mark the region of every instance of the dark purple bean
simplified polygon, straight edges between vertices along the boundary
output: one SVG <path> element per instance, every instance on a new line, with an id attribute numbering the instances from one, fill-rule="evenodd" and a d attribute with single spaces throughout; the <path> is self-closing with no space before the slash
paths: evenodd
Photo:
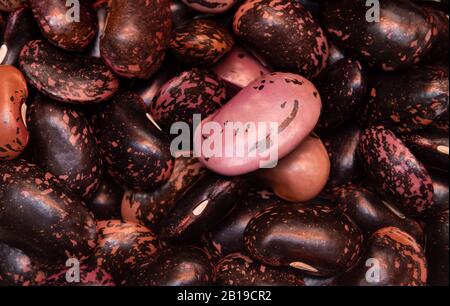
<path id="1" fill-rule="evenodd" d="M 330 175 L 327 187 L 327 191 L 331 193 L 339 189 L 339 187 L 354 183 L 358 183 L 362 176 L 362 168 L 357 154 L 359 142 L 360 140 L 361 130 L 356 124 L 349 123 L 327 133 L 322 136 L 323 141 L 329 155 L 331 163 L 331 168 Z"/>
<path id="2" fill-rule="evenodd" d="M 188 237 L 199 236 L 205 231 L 210 229 L 215 225 L 226 217 L 233 209 L 242 195 L 245 183 L 243 179 L 239 177 L 226 178 L 211 174 L 201 179 L 190 189 L 188 193 L 177 202 L 174 207 L 168 215 L 162 222 L 161 227 L 161 238 L 165 239 L 179 237 Z"/>
<path id="3" fill-rule="evenodd" d="M 425 130 L 417 133 L 403 135 L 401 138 L 405 144 L 424 165 L 432 169 L 438 170 L 447 173 L 449 169 L 449 135 L 439 130 Z"/>
<path id="4" fill-rule="evenodd" d="M 449 76 L 447 67 L 417 66 L 402 72 L 390 73 L 382 73 L 372 76 L 368 90 L 370 94 L 362 110 L 360 121 L 363 126 L 375 125 L 379 124 L 391 129 L 396 132 L 403 133 L 418 130 L 428 126 L 448 109 L 449 105 Z"/>
<path id="5" fill-rule="evenodd" d="M 125 92 L 116 95 L 111 103 L 104 106 L 95 116 L 95 125 L 97 137 L 100 143 L 101 152 L 108 169 L 109 174 L 120 184 L 134 190 L 151 191 L 165 183 L 169 179 L 173 169 L 174 163 L 166 136 L 150 121 L 146 114 L 144 102 L 137 94 Z"/>
<path id="6" fill-rule="evenodd" d="M 80 51 L 86 48 L 90 42 L 94 39 L 98 28 L 96 15 L 91 3 L 85 0 L 77 1 L 77 4 L 69 5 L 67 1 L 61 0 L 29 0 L 28 2 L 33 12 L 35 18 L 43 34 L 51 43 L 63 49 L 70 51 Z"/>
<path id="7" fill-rule="evenodd" d="M 338 278 L 335 283 L 339 285 L 364 286 L 422 286 L 426 284 L 428 272 L 427 264 L 424 251 L 418 243 L 411 236 L 395 227 L 389 227 L 378 230 L 368 242 L 368 247 L 363 257 L 354 269 Z"/>
<path id="8" fill-rule="evenodd" d="M 329 34 L 338 47 L 342 48 L 348 56 L 358 59 L 371 66 L 386 71 L 391 71 L 401 69 L 417 63 L 424 57 L 431 48 L 437 32 L 432 18 L 419 7 L 409 0 L 400 0 L 380 1 L 379 21 L 373 11 L 377 9 L 372 5 L 367 6 L 365 0 L 343 0 L 339 1 L 326 1 L 322 10 L 322 19 Z"/>
<path id="9" fill-rule="evenodd" d="M 117 77 L 98 59 L 80 57 L 66 53 L 49 44 L 42 40 L 29 41 L 22 50 L 20 56 L 20 66 L 28 81 L 41 92 L 58 101 L 76 104 L 84 104 L 100 102 L 108 99 L 117 91 L 119 84 Z"/>
<path id="10" fill-rule="evenodd" d="M 322 30 L 309 11 L 296 1 L 286 0 L 277 1 L 267 0 L 260 0 L 252 1 L 248 0 L 239 8 L 234 17 L 233 27 L 235 34 L 244 45 L 263 58 L 277 71 L 286 71 L 300 74 L 308 78 L 315 76 L 326 66 L 329 53 L 327 40 Z"/>
<path id="11" fill-rule="evenodd" d="M 160 68 L 164 58 L 164 53 L 169 43 L 172 26 L 170 3 L 168 0 L 156 0 L 152 1 L 142 0 L 125 1 L 121 0 L 113 0 L 109 2 L 110 10 L 106 25 L 105 32 L 101 40 L 101 54 L 107 65 L 122 77 L 147 79 Z"/>
<path id="12" fill-rule="evenodd" d="M 263 210 L 269 207 L 280 205 L 285 202 L 277 197 L 273 193 L 263 190 L 260 191 L 252 190 L 237 203 L 237 207 L 233 211 L 226 219 L 216 226 L 214 228 L 211 232 L 206 233 L 203 239 L 209 250 L 212 255 L 218 258 L 220 258 L 232 253 L 242 252 L 245 250 L 244 239 L 244 231 L 251 219 L 261 212 Z"/>
<path id="13" fill-rule="evenodd" d="M 161 252 L 153 263 L 146 264 L 140 267 L 139 272 L 134 275 L 127 285 L 151 286 L 200 286 L 211 285 L 214 280 L 214 268 L 210 260 L 205 252 L 198 248 L 189 246 L 179 247 L 167 249 Z"/>
<path id="14" fill-rule="evenodd" d="M 35 259 L 31 258 L 19 249 L 14 248 L 0 242 L 0 287 L 5 286 L 31 286 L 39 284 L 46 278 L 46 274 L 40 268 L 39 264 Z"/>
<path id="15" fill-rule="evenodd" d="M 393 205 L 381 199 L 377 195 L 362 187 L 350 186 L 341 189 L 339 197 L 337 200 L 339 210 L 340 210 L 352 219 L 364 233 L 367 239 L 378 230 L 385 227 L 396 227 L 412 236 L 419 244 L 423 246 L 425 241 L 425 236 L 422 228 L 419 223 L 412 219 L 408 218 L 404 215 Z"/>
<path id="16" fill-rule="evenodd" d="M 0 163 L 0 177 L 2 181 L 0 189 L 0 240 L 31 255 L 36 255 L 39 259 L 47 260 L 52 263 L 65 261 L 67 257 L 75 257 L 81 261 L 89 257 L 96 245 L 96 227 L 92 216 L 79 199 L 71 195 L 63 186 L 59 180 L 50 173 L 46 173 L 34 165 L 21 160 L 10 162 Z"/>
<path id="17" fill-rule="evenodd" d="M 287 204 L 269 208 L 251 220 L 246 229 L 244 239 L 248 252 L 254 258 L 268 265 L 290 267 L 297 269 L 309 275 L 318 276 L 332 276 L 348 270 L 354 266 L 358 260 L 362 249 L 363 235 L 356 225 L 346 216 L 336 210 L 322 205 L 304 204 Z"/>
<path id="18" fill-rule="evenodd" d="M 32 157 L 33 161 L 43 169 L 53 174 L 61 180 L 67 188 L 84 199 L 89 199 L 98 188 L 101 178 L 103 168 L 93 129 L 86 118 L 83 113 L 74 109 L 43 96 L 38 96 L 28 109 L 27 116 L 28 127 L 30 132 L 30 142 Z"/>
<path id="19" fill-rule="evenodd" d="M 334 128 L 341 124 L 346 120 L 352 116 L 359 107 L 366 93 L 366 76 L 362 66 L 359 62 L 349 59 L 342 59 L 328 67 L 316 78 L 313 81 L 319 91 L 322 101 L 322 114 L 319 123 L 319 128 L 329 129 Z"/>
<path id="20" fill-rule="evenodd" d="M 227 102 L 227 87 L 225 83 L 217 78 L 215 74 L 206 70 L 197 69 L 193 69 L 181 73 L 173 78 L 163 85 L 151 104 L 149 110 L 154 120 L 161 126 L 164 131 L 170 132 L 172 123 L 183 122 L 191 126 L 193 122 L 193 115 L 197 114 L 201 115 L 203 119 L 217 111 L 221 106 Z"/>
<path id="21" fill-rule="evenodd" d="M 153 232 L 143 226 L 118 220 L 111 220 L 97 222 L 98 234 L 98 245 L 95 251 L 95 262 L 97 266 L 103 269 L 112 275 L 115 282 L 118 285 L 126 284 L 129 278 L 139 271 L 138 269 L 143 263 L 148 264 L 154 260 L 157 252 L 160 248 L 161 244 L 156 238 Z"/>
<path id="22" fill-rule="evenodd" d="M 3 42 L 6 54 L 2 62 L 0 59 L 0 64 L 19 66 L 19 56 L 22 49 L 26 43 L 32 40 L 40 38 L 42 36 L 35 22 L 32 12 L 29 8 L 24 7 L 16 10 L 9 15 L 3 36 Z M 1 30 L 0 33 L 0 38 L 1 37 Z"/>
<path id="23" fill-rule="evenodd" d="M 286 269 L 277 268 L 264 265 L 241 253 L 233 253 L 220 260 L 216 267 L 217 278 L 216 283 L 222 286 L 305 286 L 303 279 L 299 276 Z"/>
<path id="24" fill-rule="evenodd" d="M 127 221 L 141 224 L 157 232 L 159 232 L 161 222 L 173 208 L 177 201 L 181 199 L 186 193 L 190 187 L 206 174 L 206 169 L 197 159 L 180 157 L 176 159 L 174 169 L 170 178 L 165 184 L 153 192 L 149 193 L 144 192 L 128 191 L 124 194 L 121 208 L 122 218 Z"/>
<path id="25" fill-rule="evenodd" d="M 433 206 L 433 187 L 431 178 L 424 166 L 420 163 L 403 143 L 389 130 L 381 126 L 367 128 L 362 134 L 359 146 L 359 152 L 368 173 L 374 179 L 375 185 L 380 192 L 388 197 L 406 215 L 410 217 L 416 217 L 423 214 Z"/>

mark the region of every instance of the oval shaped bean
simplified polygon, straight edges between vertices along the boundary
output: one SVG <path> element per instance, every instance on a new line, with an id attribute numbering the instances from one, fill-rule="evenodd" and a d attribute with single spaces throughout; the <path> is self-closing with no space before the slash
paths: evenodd
<path id="1" fill-rule="evenodd" d="M 312 81 L 316 86 L 322 99 L 323 111 L 319 123 L 319 128 L 330 129 L 338 126 L 351 117 L 355 110 L 358 109 L 366 93 L 367 84 L 365 71 L 359 62 L 349 59 L 342 59 L 326 68 L 319 76 Z"/>
<path id="2" fill-rule="evenodd" d="M 110 98 L 117 90 L 119 86 L 119 82 L 116 76 L 98 59 L 81 57 L 63 52 L 50 44 L 42 40 L 35 40 L 27 43 L 20 53 L 20 66 L 30 84 L 46 95 L 58 101 L 76 104 L 84 104 L 101 102 Z"/>
<path id="3" fill-rule="evenodd" d="M 223 27 L 217 23 L 211 20 L 201 19 L 197 19 L 177 29 L 170 43 L 170 49 L 179 61 L 189 65 L 198 66 L 209 66 L 214 64 L 218 61 L 229 51 L 230 51 L 234 43 L 233 36 Z"/>
<path id="4" fill-rule="evenodd" d="M 402 69 L 419 62 L 431 48 L 437 32 L 431 16 L 427 15 L 422 9 L 411 1 L 400 0 L 380 1 L 379 6 L 367 5 L 365 0 L 343 0 L 341 1 L 326 1 L 322 10 L 322 19 L 329 34 L 338 47 L 342 48 L 350 57 L 358 59 L 372 66 L 385 71 L 390 71 Z"/>
<path id="5" fill-rule="evenodd" d="M 3 243 L 0 243 L 0 286 L 32 286 L 41 283 L 46 277 L 45 272 L 41 270 L 39 264 L 35 259 L 30 257 L 20 250 L 9 246 Z"/>
<path id="6" fill-rule="evenodd" d="M 276 268 L 264 265 L 241 253 L 235 253 L 227 256 L 219 261 L 220 262 L 216 265 L 217 277 L 216 284 L 223 286 L 304 286 L 305 284 L 301 277 L 285 269 Z"/>
<path id="7" fill-rule="evenodd" d="M 128 1 L 116 0 L 111 0 L 109 7 L 110 11 L 106 24 L 105 32 L 101 40 L 100 48 L 102 57 L 106 63 L 116 73 L 123 77 L 130 78 L 139 78 L 144 79 L 148 78 L 158 70 L 163 62 L 165 50 L 169 43 L 172 26 L 170 3 L 168 0 L 157 0 L 153 1 L 141 0 Z"/>
<path id="8" fill-rule="evenodd" d="M 402 133 L 414 131 L 425 128 L 442 115 L 449 108 L 449 87 L 448 68 L 443 67 L 421 66 L 417 66 L 403 72 L 380 74 L 372 77 L 369 88 L 369 97 L 362 109 L 362 113 L 360 117 L 360 122 L 363 126 L 374 125 L 383 125 L 398 133 Z"/>
<path id="9" fill-rule="evenodd" d="M 3 36 L 3 48 L 5 53 L 3 61 L 1 59 L 2 56 L 0 54 L 0 64 L 19 66 L 19 56 L 22 49 L 26 43 L 32 40 L 38 39 L 42 37 L 42 35 L 37 26 L 31 10 L 26 7 L 22 7 L 10 13 Z"/>
<path id="10" fill-rule="evenodd" d="M 423 249 L 411 236 L 395 227 L 387 227 L 376 231 L 368 242 L 368 247 L 363 257 L 357 266 L 350 272 L 343 275 L 335 281 L 339 285 L 362 286 L 421 286 L 425 285 L 427 281 L 428 271 L 427 263 Z"/>
<path id="11" fill-rule="evenodd" d="M 297 147 L 313 130 L 319 118 L 321 109 L 321 101 L 317 90 L 311 82 L 298 75 L 287 73 L 272 73 L 255 81 L 242 90 L 216 113 L 203 121 L 195 131 L 194 144 L 196 156 L 201 156 L 200 160 L 211 170 L 220 174 L 233 176 L 248 173 L 263 167 L 272 167 L 277 164 L 278 159 L 283 158 Z M 235 138 L 231 137 L 232 143 L 227 136 L 234 132 Z"/>
<path id="12" fill-rule="evenodd" d="M 412 236 L 420 245 L 424 245 L 425 239 L 424 232 L 419 223 L 412 219 L 408 218 L 404 215 L 393 205 L 381 199 L 374 193 L 362 187 L 348 186 L 340 190 L 339 198 L 336 200 L 339 209 L 353 220 L 368 238 L 378 230 L 385 227 L 396 227 Z"/>
<path id="13" fill-rule="evenodd" d="M 27 84 L 24 77 L 20 71 L 11 66 L 2 66 L 0 68 L 0 127 L 1 131 L 0 138 L 0 161 L 13 159 L 19 156 L 28 144 L 29 136 L 25 121 L 26 101 L 28 94 Z"/>
<path id="14" fill-rule="evenodd" d="M 276 195 L 285 200 L 293 202 L 304 202 L 315 198 L 323 189 L 328 181 L 330 170 L 330 162 L 326 148 L 318 136 L 311 134 L 293 151 L 281 160 L 275 168 L 259 170 L 256 175 L 263 183 L 272 188 Z"/>
<path id="15" fill-rule="evenodd" d="M 97 189 L 100 183 L 103 167 L 93 129 L 82 112 L 78 111 L 60 103 L 55 102 L 43 96 L 37 97 L 28 110 L 27 119 L 30 132 L 31 153 L 34 162 L 43 169 L 50 172 L 59 178 L 71 191 L 85 199 L 89 199 Z"/>
<path id="16" fill-rule="evenodd" d="M 374 180 L 377 188 L 384 194 L 392 198 L 394 203 L 408 216 L 412 217 L 416 217 L 424 213 L 433 206 L 433 187 L 431 178 L 424 167 L 395 135 L 390 131 L 381 126 L 367 128 L 362 134 L 359 146 L 359 152 L 364 163 L 366 170 Z"/>
<path id="17" fill-rule="evenodd" d="M 214 268 L 206 253 L 199 248 L 188 246 L 182 247 L 173 247 L 162 251 L 153 263 L 141 266 L 138 274 L 133 276 L 133 280 L 128 283 L 132 285 L 147 286 L 199 286 L 212 285 L 214 278 Z"/>
<path id="18" fill-rule="evenodd" d="M 363 235 L 355 224 L 347 217 L 341 213 L 328 207 L 320 205 L 307 206 L 290 204 L 273 207 L 266 210 L 254 218 L 247 226 L 244 239 L 248 251 L 252 257 L 268 265 L 290 267 L 297 269 L 308 275 L 325 276 L 331 276 L 347 271 L 355 265 L 359 258 L 362 249 Z"/>
<path id="19" fill-rule="evenodd" d="M 64 262 L 68 258 L 74 257 L 81 261 L 90 257 L 96 245 L 96 229 L 93 217 L 78 198 L 73 196 L 61 183 L 56 177 L 39 169 L 36 165 L 30 164 L 22 160 L 0 163 L 0 177 L 3 181 L 0 185 L 0 200 L 2 204 L 0 210 L 0 240 L 14 247 L 18 247 L 28 254 L 36 256 L 40 259 L 53 263 Z"/>
<path id="20" fill-rule="evenodd" d="M 328 192 L 333 193 L 339 189 L 339 187 L 359 182 L 362 176 L 362 166 L 358 156 L 358 147 L 360 140 L 361 130 L 356 124 L 349 123 L 338 128 L 323 135 L 322 139 L 329 155 L 331 164 L 330 175 L 327 187 Z"/>
<path id="21" fill-rule="evenodd" d="M 276 70 L 298 73 L 308 78 L 316 76 L 319 72 L 325 68 L 329 54 L 327 40 L 321 28 L 316 22 L 310 12 L 301 4 L 297 1 L 283 0 L 279 1 L 265 0 L 248 0 L 239 7 L 234 17 L 233 26 L 235 35 L 249 48 L 254 52 L 260 55 Z"/>
<path id="22" fill-rule="evenodd" d="M 61 0 L 29 0 L 28 2 L 32 10 L 36 20 L 43 34 L 50 42 L 63 49 L 70 51 L 80 51 L 87 47 L 90 42 L 94 39 L 97 31 L 97 20 L 96 15 L 91 3 L 88 1 L 79 1 L 74 4 Z"/>
<path id="23" fill-rule="evenodd" d="M 161 226 L 161 231 L 160 235 L 162 239 L 181 237 L 187 237 L 200 236 L 203 231 L 209 229 L 219 221 L 226 217 L 233 209 L 240 198 L 245 187 L 243 179 L 239 177 L 226 178 L 215 175 L 208 175 L 201 179 L 190 189 L 188 193 L 177 202 L 166 218 L 163 219 Z"/>
<path id="24" fill-rule="evenodd" d="M 210 231 L 202 237 L 204 242 L 207 247 L 210 254 L 218 258 L 221 258 L 231 253 L 244 252 L 245 248 L 244 241 L 244 231 L 251 219 L 267 208 L 285 203 L 271 192 L 264 190 L 257 191 L 255 190 L 250 190 L 237 204 L 235 209 L 221 222 Z"/>
<path id="25" fill-rule="evenodd" d="M 149 119 L 146 115 L 145 106 L 141 98 L 136 94 L 129 92 L 124 92 L 115 96 L 113 101 L 100 110 L 95 116 L 96 134 L 99 140 L 102 155 L 107 165 L 109 174 L 120 184 L 134 190 L 147 191 L 153 190 L 167 181 L 173 171 L 174 161 L 171 155 L 167 138 Z"/>
<path id="26" fill-rule="evenodd" d="M 140 225 L 119 220 L 109 220 L 107 221 L 101 221 L 97 222 L 98 236 L 98 245 L 95 251 L 95 258 L 96 265 L 111 274 L 114 280 L 117 285 L 123 285 L 138 271 L 138 267 L 144 263 L 148 263 L 153 261 L 156 253 L 160 249 L 161 245 L 152 231 Z"/>
<path id="27" fill-rule="evenodd" d="M 192 127 L 193 119 L 193 115 L 200 115 L 204 118 L 212 114 L 227 102 L 228 95 L 225 83 L 218 79 L 216 75 L 206 70 L 196 68 L 181 73 L 176 76 L 163 85 L 153 100 L 149 109 L 153 119 L 162 127 L 164 131 L 170 132 L 172 124 L 179 122 L 187 123 Z"/>

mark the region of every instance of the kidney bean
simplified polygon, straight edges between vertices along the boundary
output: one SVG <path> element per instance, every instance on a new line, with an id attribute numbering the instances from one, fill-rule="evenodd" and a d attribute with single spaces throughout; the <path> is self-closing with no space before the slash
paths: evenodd
<path id="1" fill-rule="evenodd" d="M 424 251 L 418 243 L 411 236 L 397 228 L 393 227 L 387 227 L 376 231 L 368 242 L 368 247 L 358 266 L 348 273 L 337 279 L 335 283 L 339 285 L 381 286 L 422 286 L 426 284 L 428 275 L 428 269 Z"/>
<path id="2" fill-rule="evenodd" d="M 53 101 L 41 95 L 33 102 L 28 110 L 27 119 L 30 132 L 30 142 L 33 161 L 42 168 L 52 173 L 65 183 L 66 187 L 83 198 L 88 199 L 95 193 L 100 183 L 103 167 L 93 130 L 87 119 L 83 113 L 67 106 Z"/>
<path id="3" fill-rule="evenodd" d="M 403 69 L 419 62 L 431 49 L 437 34 L 436 27 L 431 16 L 427 14 L 418 6 L 411 1 L 403 0 L 379 1 L 380 10 L 378 19 L 377 8 L 372 6 L 366 6 L 366 0 L 344 0 L 342 1 L 326 1 L 322 10 L 322 20 L 328 33 L 336 45 L 344 50 L 348 55 L 364 62 L 371 66 L 384 71 L 390 71 Z"/>
<path id="4" fill-rule="evenodd" d="M 2 204 L 0 208 L 0 241 L 22 250 L 28 254 L 36 256 L 40 259 L 53 262 L 64 262 L 67 258 L 72 256 L 81 260 L 87 259 L 92 253 L 96 245 L 96 230 L 93 217 L 84 206 L 79 198 L 72 195 L 62 184 L 58 179 L 51 174 L 40 169 L 36 165 L 30 164 L 23 160 L 0 163 L 0 176 L 2 180 L 0 187 L 0 200 Z"/>
<path id="5" fill-rule="evenodd" d="M 329 54 L 327 40 L 321 28 L 316 22 L 310 12 L 297 1 L 282 0 L 274 2 L 270 0 L 246 0 L 239 8 L 234 16 L 233 27 L 235 35 L 250 49 L 265 59 L 278 71 L 287 71 L 300 74 L 306 77 L 313 77 L 325 68 Z M 271 22 L 276 18 L 277 22 Z"/>
<path id="6" fill-rule="evenodd" d="M 424 213 L 433 206 L 433 187 L 431 178 L 424 166 L 420 163 L 403 143 L 389 130 L 381 126 L 377 126 L 366 129 L 362 134 L 359 146 L 359 151 L 367 171 L 374 180 L 379 191 L 394 199 L 393 200 L 407 216 L 416 217 Z"/>
<path id="7" fill-rule="evenodd" d="M 164 58 L 164 53 L 169 43 L 170 35 L 172 27 L 170 4 L 169 0 L 157 0 L 153 1 L 139 0 L 130 1 L 112 0 L 110 3 L 110 10 L 106 25 L 105 32 L 101 39 L 100 48 L 102 57 L 108 66 L 121 76 L 128 78 L 137 78 L 146 79 L 155 73 L 161 65 Z"/>
<path id="8" fill-rule="evenodd" d="M 19 156 L 28 144 L 29 136 L 25 121 L 26 104 L 25 104 L 28 94 L 27 84 L 24 77 L 20 71 L 11 66 L 0 66 L 0 118 L 1 116 L 0 127 L 1 131 L 0 138 L 0 161 L 13 159 Z"/>
<path id="9" fill-rule="evenodd" d="M 144 103 L 138 95 L 130 92 L 124 92 L 116 95 L 112 102 L 104 106 L 95 116 L 96 135 L 99 140 L 102 155 L 108 169 L 108 173 L 120 184 L 134 190 L 147 191 L 153 190 L 167 181 L 173 171 L 174 161 L 171 155 L 167 138 L 147 117 Z"/>
<path id="10" fill-rule="evenodd" d="M 27 43 L 20 53 L 20 66 L 27 79 L 37 90 L 50 97 L 58 101 L 76 104 L 82 104 L 102 102 L 112 97 L 119 87 L 119 83 L 117 78 L 100 60 L 92 58 L 86 58 L 66 53 L 62 51 L 42 40 L 35 40 Z"/>
<path id="11" fill-rule="evenodd" d="M 290 267 L 297 269 L 307 274 L 319 276 L 332 276 L 348 270 L 354 266 L 358 260 L 362 249 L 363 236 L 359 229 L 349 218 L 338 211 L 322 205 L 295 205 L 291 204 L 271 207 L 251 220 L 246 229 L 244 239 L 247 249 L 251 256 L 268 265 Z M 326 234 L 332 231 L 333 235 Z"/>
<path id="12" fill-rule="evenodd" d="M 63 49 L 71 51 L 82 51 L 94 39 L 98 27 L 96 15 L 91 3 L 87 1 L 79 1 L 77 6 L 68 6 L 66 1 L 56 0 L 29 0 L 28 2 L 32 10 L 36 20 L 43 34 L 50 42 Z"/>

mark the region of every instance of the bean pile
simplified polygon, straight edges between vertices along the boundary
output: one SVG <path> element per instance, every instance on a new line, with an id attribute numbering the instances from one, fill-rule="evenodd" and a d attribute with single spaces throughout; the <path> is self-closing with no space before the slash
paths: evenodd
<path id="1" fill-rule="evenodd" d="M 81 0 L 69 4 L 64 0 L 0 0 L 0 286 L 189 286 L 193 285 L 254 286 L 432 286 L 449 284 L 449 20 L 447 0 L 388 0 L 367 2 L 362 0 Z M 238 124 L 229 139 L 227 127 Z"/>

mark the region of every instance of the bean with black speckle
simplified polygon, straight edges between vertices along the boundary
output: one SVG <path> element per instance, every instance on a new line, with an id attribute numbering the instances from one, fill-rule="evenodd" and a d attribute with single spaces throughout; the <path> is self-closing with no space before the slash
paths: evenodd
<path id="1" fill-rule="evenodd" d="M 422 215 L 433 206 L 433 187 L 431 178 L 428 172 L 425 168 L 395 134 L 382 126 L 377 126 L 366 129 L 362 134 L 358 150 L 366 170 L 374 180 L 376 188 L 383 194 L 391 198 L 393 203 L 395 203 L 404 214 L 410 217 L 416 217 Z"/>

